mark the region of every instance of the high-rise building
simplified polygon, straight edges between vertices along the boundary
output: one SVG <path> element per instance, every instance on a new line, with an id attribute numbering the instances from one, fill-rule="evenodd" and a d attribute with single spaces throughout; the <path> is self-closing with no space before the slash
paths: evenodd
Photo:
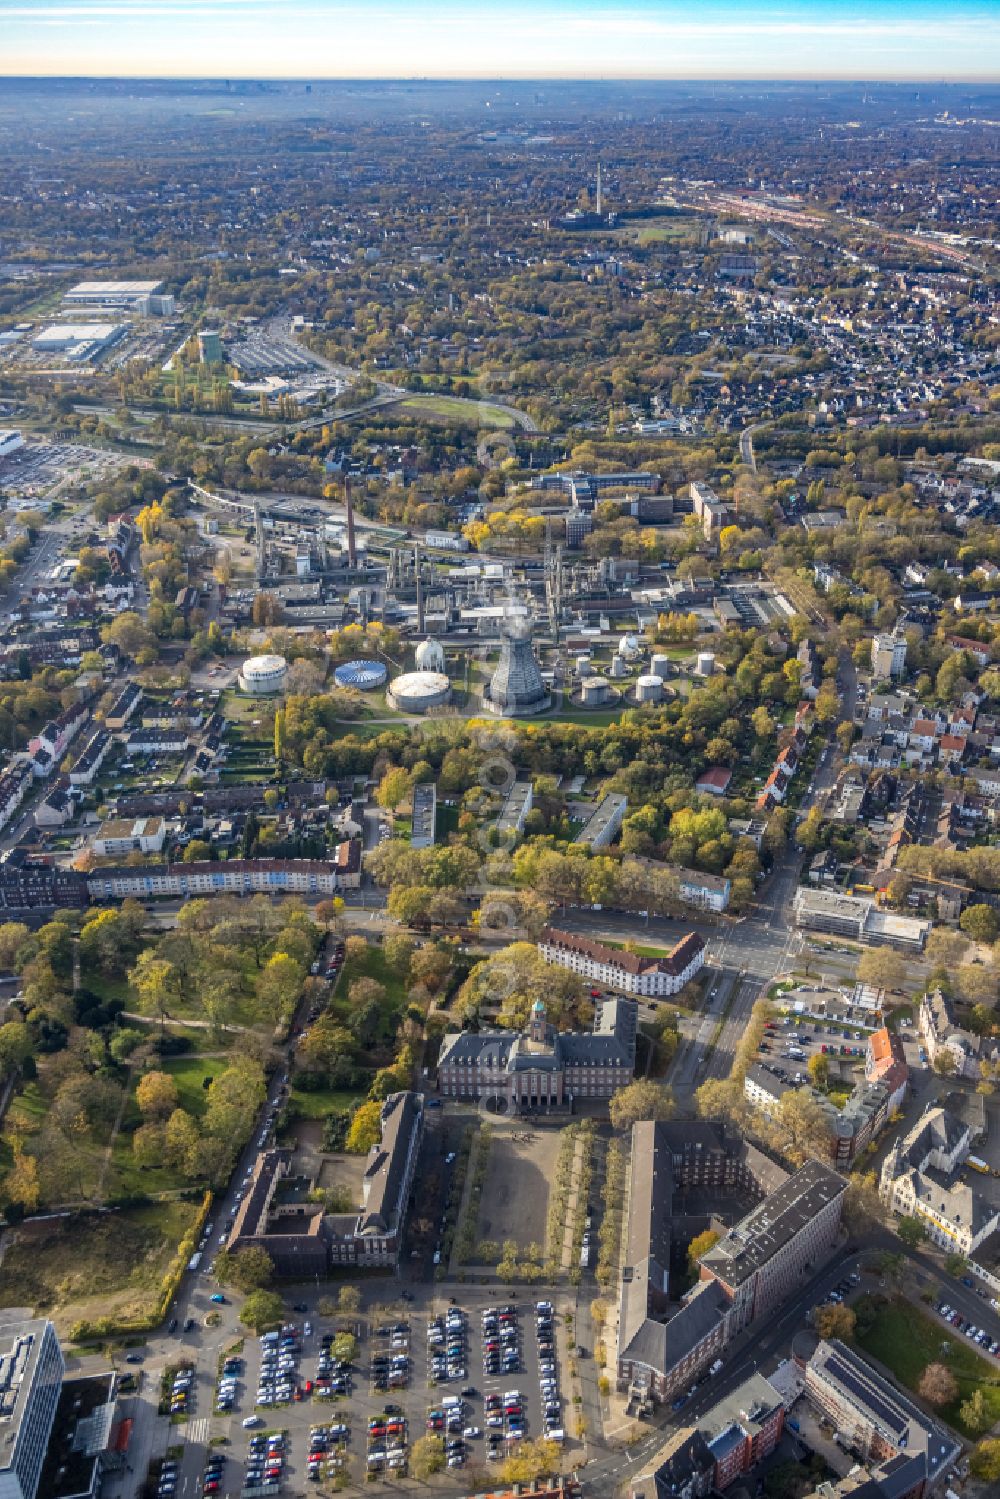
<path id="1" fill-rule="evenodd" d="M 52 1323 L 42 1319 L 30 1319 L 0 1324 L 0 1497 L 8 1499 L 41 1499 L 39 1483 L 64 1376 L 64 1360 Z"/>
<path id="2" fill-rule="evenodd" d="M 900 678 L 905 674 L 907 647 L 906 637 L 893 633 L 876 634 L 872 641 L 872 672 L 877 680 L 886 680 Z"/>
<path id="3" fill-rule="evenodd" d="M 223 363 L 223 350 L 219 331 L 205 330 L 198 333 L 198 343 L 201 363 L 207 365 L 216 365 Z"/>

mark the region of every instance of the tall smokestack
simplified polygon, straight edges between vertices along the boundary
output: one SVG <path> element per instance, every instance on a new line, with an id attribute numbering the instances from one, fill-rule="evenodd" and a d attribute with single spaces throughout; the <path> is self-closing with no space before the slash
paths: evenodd
<path id="1" fill-rule="evenodd" d="M 351 483 L 349 473 L 346 473 L 344 483 L 347 535 L 348 557 L 349 565 L 352 569 L 356 567 L 356 547 L 353 506 L 351 495 Z"/>
<path id="2" fill-rule="evenodd" d="M 423 636 L 425 629 L 425 623 L 422 580 L 422 572 L 420 551 L 418 546 L 414 551 L 414 560 L 416 580 L 416 597 L 417 625 L 418 633 Z"/>

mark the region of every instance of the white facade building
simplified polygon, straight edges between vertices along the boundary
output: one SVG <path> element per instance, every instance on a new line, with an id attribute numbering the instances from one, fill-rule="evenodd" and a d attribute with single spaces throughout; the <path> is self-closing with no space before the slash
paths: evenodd
<path id="1" fill-rule="evenodd" d="M 545 960 L 576 972 L 592 984 L 643 997 L 665 997 L 678 993 L 703 966 L 705 947 L 703 939 L 696 933 L 687 933 L 665 957 L 659 959 L 611 948 L 583 936 L 549 927 L 543 932 L 539 941 L 539 951 Z"/>

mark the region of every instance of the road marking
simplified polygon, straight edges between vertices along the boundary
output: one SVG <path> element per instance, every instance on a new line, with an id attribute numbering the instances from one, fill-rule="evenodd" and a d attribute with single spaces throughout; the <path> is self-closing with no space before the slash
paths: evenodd
<path id="1" fill-rule="evenodd" d="M 186 1439 L 187 1444 L 203 1444 L 207 1442 L 210 1425 L 209 1417 L 203 1417 L 187 1424 Z"/>

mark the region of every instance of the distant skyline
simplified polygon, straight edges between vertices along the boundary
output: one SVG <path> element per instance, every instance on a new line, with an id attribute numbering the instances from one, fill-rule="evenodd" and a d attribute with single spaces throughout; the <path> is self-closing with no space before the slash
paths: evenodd
<path id="1" fill-rule="evenodd" d="M 704 0 L 695 5 L 669 0 L 375 0 L 346 4 L 341 0 L 0 0 L 0 75 L 249 78 L 722 78 L 1000 79 L 1000 0 L 789 0 L 770 3 Z"/>

